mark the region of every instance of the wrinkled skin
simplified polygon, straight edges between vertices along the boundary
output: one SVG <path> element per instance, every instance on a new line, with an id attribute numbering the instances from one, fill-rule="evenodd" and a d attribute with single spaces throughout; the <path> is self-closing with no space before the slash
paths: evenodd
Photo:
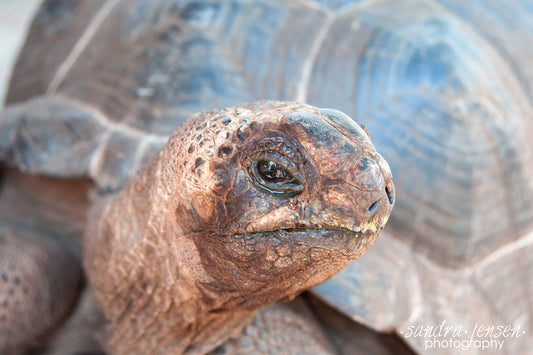
<path id="1" fill-rule="evenodd" d="M 109 322 L 108 350 L 114 353 L 203 353 L 209 351 L 239 331 L 249 320 L 257 308 L 279 300 L 289 300 L 304 290 L 328 279 L 372 246 L 391 212 L 394 194 L 389 166 L 375 150 L 365 130 L 342 113 L 294 103 L 263 102 L 256 104 L 197 114 L 171 136 L 168 143 L 145 168 L 116 195 L 102 200 L 92 210 L 84 243 L 86 271 L 93 291 Z"/>

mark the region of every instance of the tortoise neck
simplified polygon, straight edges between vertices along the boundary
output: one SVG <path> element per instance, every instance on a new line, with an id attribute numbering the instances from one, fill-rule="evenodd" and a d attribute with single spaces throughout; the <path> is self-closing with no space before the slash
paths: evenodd
<path id="1" fill-rule="evenodd" d="M 167 177 L 162 175 L 162 153 L 158 155 L 118 193 L 98 201 L 90 211 L 87 232 L 84 241 L 84 264 L 92 290 L 107 319 L 110 333 L 109 350 L 113 353 L 202 353 L 215 347 L 240 330 L 249 320 L 253 314 L 254 310 L 221 310 L 221 305 L 228 301 L 204 291 L 202 286 L 214 280 L 204 271 L 194 244 L 183 232 L 176 215 L 176 202 L 168 196 L 170 189 L 168 185 L 176 181 L 164 181 Z"/>

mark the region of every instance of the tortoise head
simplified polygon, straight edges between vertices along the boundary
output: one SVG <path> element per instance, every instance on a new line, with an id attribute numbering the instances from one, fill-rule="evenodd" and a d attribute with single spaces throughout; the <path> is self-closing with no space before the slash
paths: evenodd
<path id="1" fill-rule="evenodd" d="M 181 351 L 210 337 L 222 341 L 247 322 L 255 309 L 278 300 L 289 299 L 305 289 L 328 279 L 372 246 L 392 209 L 394 193 L 389 167 L 373 147 L 365 130 L 342 113 L 294 103 L 262 102 L 256 104 L 197 114 L 171 136 L 167 145 L 117 194 L 101 201 L 92 208 L 84 242 L 84 265 L 94 295 L 110 324 L 110 346 L 118 352 L 128 353 L 135 349 L 145 354 L 173 343 Z"/>
<path id="2" fill-rule="evenodd" d="M 200 114 L 187 126 L 172 136 L 166 150 L 166 164 L 182 169 L 178 184 L 175 214 L 182 233 L 194 241 L 203 268 L 213 280 L 203 286 L 217 294 L 232 293 L 234 301 L 253 307 L 296 295 L 303 290 L 328 279 L 372 246 L 388 218 L 394 201 L 394 190 L 389 166 L 375 150 L 365 129 L 341 112 L 294 103 L 262 102 L 257 104 Z M 172 177 L 166 183 L 175 184 Z"/>

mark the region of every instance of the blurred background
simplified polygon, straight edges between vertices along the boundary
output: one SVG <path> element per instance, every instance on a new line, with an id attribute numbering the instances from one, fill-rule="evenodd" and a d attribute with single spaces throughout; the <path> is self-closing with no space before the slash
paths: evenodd
<path id="1" fill-rule="evenodd" d="M 41 1 L 42 0 L 0 0 L 0 107 L 4 107 L 4 101 L 5 95 L 9 81 L 11 70 L 19 50 L 22 45 L 27 32 L 28 26 Z"/>

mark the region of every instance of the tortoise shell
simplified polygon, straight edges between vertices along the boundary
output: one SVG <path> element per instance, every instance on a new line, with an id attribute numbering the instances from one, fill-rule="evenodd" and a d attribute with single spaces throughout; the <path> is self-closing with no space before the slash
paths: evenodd
<path id="1" fill-rule="evenodd" d="M 532 328 L 530 295 L 533 291 L 531 254 L 533 215 L 532 93 L 533 71 L 528 64 L 533 51 L 528 44 L 533 22 L 533 8 L 526 3 L 441 0 L 379 1 L 290 1 L 100 1 L 93 1 L 46 1 L 37 14 L 13 74 L 7 104 L 33 100 L 36 111 L 43 96 L 86 108 L 99 119 L 86 123 L 81 115 L 75 132 L 84 132 L 83 144 L 62 157 L 65 164 L 51 164 L 48 158 L 72 143 L 67 126 L 56 145 L 49 145 L 52 134 L 12 138 L 2 152 L 28 171 L 60 176 L 91 176 L 101 188 L 116 189 L 163 145 L 169 133 L 192 112 L 261 99 L 295 100 L 342 110 L 368 127 L 375 145 L 391 165 L 398 199 L 384 236 L 375 249 L 314 292 L 354 318 L 378 329 L 405 331 L 412 323 L 438 323 L 443 319 L 468 326 L 482 322 L 504 322 Z M 408 338 L 412 346 L 423 350 L 423 338 Z M 528 348 L 524 337 L 512 345 L 516 351 Z"/>

